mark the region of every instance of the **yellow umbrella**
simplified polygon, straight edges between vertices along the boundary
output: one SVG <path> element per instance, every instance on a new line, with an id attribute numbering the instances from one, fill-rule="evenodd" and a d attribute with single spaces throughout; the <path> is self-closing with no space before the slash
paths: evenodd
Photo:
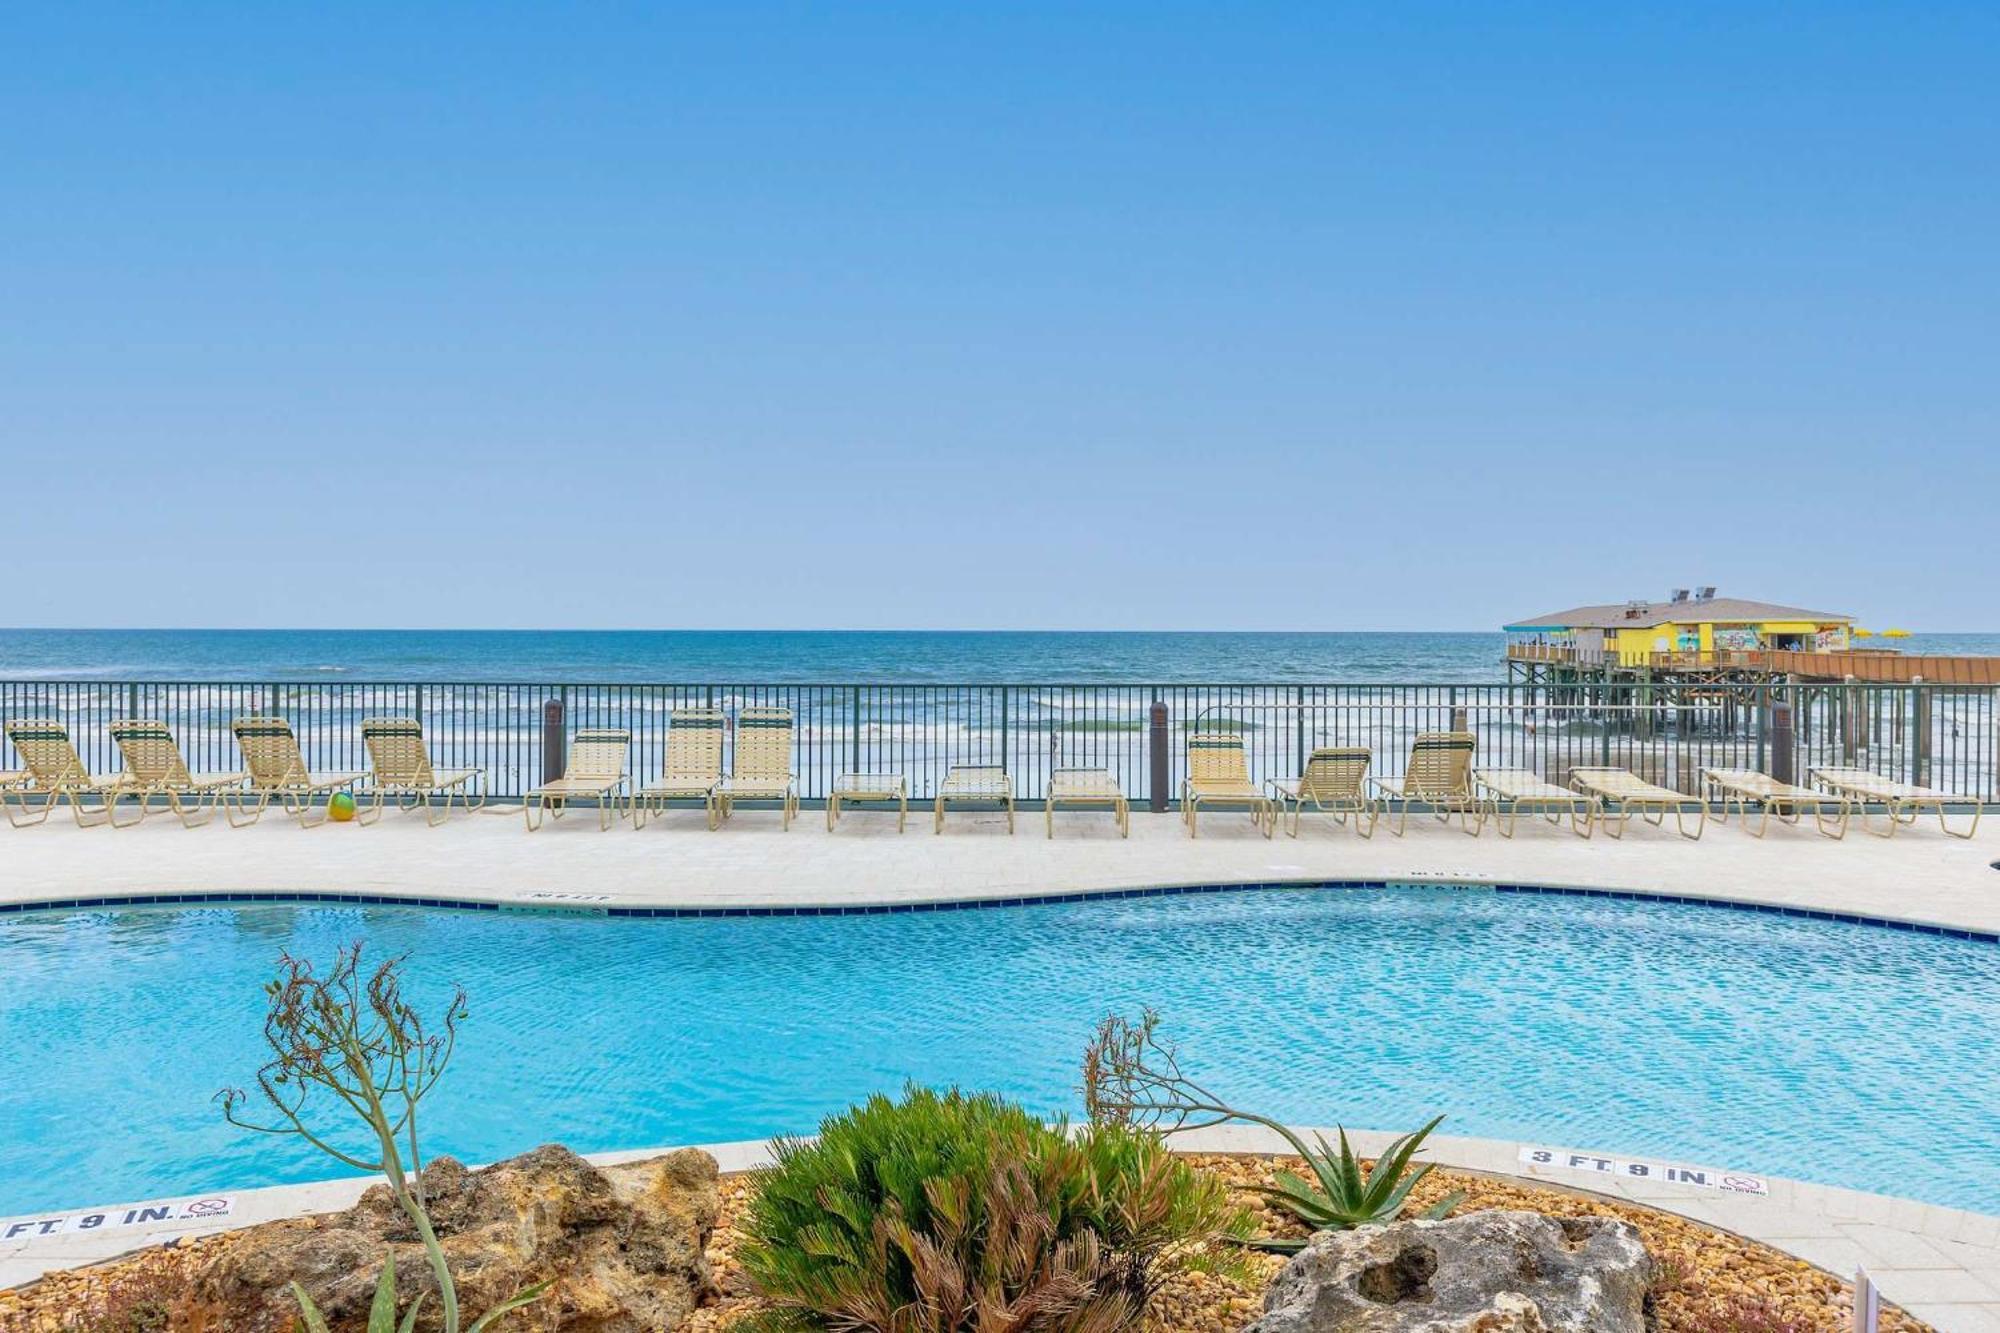
<path id="1" fill-rule="evenodd" d="M 1864 639 L 1873 637 L 1874 631 L 1860 627 L 1853 627 L 1850 631 L 1851 637 L 1858 639 Z"/>
<path id="2" fill-rule="evenodd" d="M 1892 628 L 1883 632 L 1884 637 L 1901 639 L 1911 637 L 1911 632 L 1903 629 Z"/>

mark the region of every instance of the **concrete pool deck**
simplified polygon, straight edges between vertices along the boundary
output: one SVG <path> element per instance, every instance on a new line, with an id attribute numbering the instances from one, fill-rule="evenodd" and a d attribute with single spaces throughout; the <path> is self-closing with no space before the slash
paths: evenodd
<path id="1" fill-rule="evenodd" d="M 276 812 L 251 828 L 233 829 L 220 820 L 193 831 L 164 816 L 133 829 L 77 828 L 64 813 L 35 828 L 0 828 L 0 904 L 210 892 L 385 894 L 548 907 L 788 908 L 986 900 L 1172 885 L 1336 880 L 1455 881 L 1573 887 L 1716 899 L 1879 918 L 2000 936 L 2000 818 L 1988 820 L 1974 841 L 1944 837 L 1932 823 L 1883 839 L 1854 832 L 1836 842 L 1804 828 L 1775 827 L 1764 840 L 1714 820 L 1699 842 L 1636 824 L 1624 840 L 1584 839 L 1527 819 L 1511 841 L 1489 829 L 1477 839 L 1421 816 L 1400 840 L 1381 829 L 1371 841 L 1310 817 L 1300 838 L 1264 839 L 1239 815 L 1209 816 L 1191 841 L 1175 815 L 1133 814 L 1130 839 L 1121 840 L 1104 814 L 1064 812 L 1048 840 L 1039 811 L 1023 812 L 1012 838 L 998 812 L 953 813 L 942 836 L 930 834 L 927 810 L 900 836 L 892 813 L 852 811 L 830 835 L 812 811 L 781 833 L 775 812 L 744 810 L 719 832 L 707 832 L 700 811 L 676 811 L 636 832 L 626 823 L 601 833 L 589 810 L 526 834 L 518 815 L 460 815 L 433 829 L 418 815 L 388 813 L 378 824 L 301 827 Z"/>
<path id="2" fill-rule="evenodd" d="M 2000 1218 L 1802 1182 L 1763 1177 L 1766 1194 L 1756 1195 L 1521 1162 L 1522 1143 L 1439 1135 L 1428 1141 L 1423 1158 L 1443 1165 L 1642 1204 L 1746 1236 L 1850 1281 L 1864 1267 L 1884 1297 L 1944 1333 L 1992 1333 L 2000 1328 Z M 228 1221 L 169 1222 L 112 1233 L 7 1236 L 17 1219 L 0 1219 L 0 1275 L 0 1289 L 27 1283 L 52 1270 L 98 1263 L 149 1246 L 286 1218 L 349 1208 L 374 1178 L 353 1178 L 227 1192 L 233 1206 Z M 1273 1154 L 1289 1151 L 1279 1135 L 1263 1127 L 1231 1125 L 1174 1135 L 1175 1148 L 1188 1152 Z M 726 1173 L 753 1170 L 770 1162 L 768 1144 L 752 1141 L 705 1146 Z M 1379 1131 L 1351 1134 L 1359 1152 L 1378 1154 L 1393 1136 Z M 663 1148 L 588 1155 L 600 1165 L 637 1160 L 667 1151 Z M 1334 1128 L 1299 1130 L 1333 1137 Z"/>

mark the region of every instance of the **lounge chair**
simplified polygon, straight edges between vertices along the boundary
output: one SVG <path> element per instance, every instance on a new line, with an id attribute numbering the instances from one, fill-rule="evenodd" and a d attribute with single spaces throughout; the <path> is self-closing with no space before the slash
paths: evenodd
<path id="1" fill-rule="evenodd" d="M 193 775 L 173 734 L 163 721 L 147 719 L 120 719 L 110 723 L 110 735 L 118 747 L 124 766 L 124 782 L 117 794 L 137 796 L 139 813 L 133 824 L 144 821 L 156 796 L 166 797 L 169 807 L 187 828 L 208 824 L 227 793 L 242 786 L 248 775 L 242 771 L 209 775 Z M 117 823 L 115 797 L 110 816 L 114 826 L 129 827 Z"/>
<path id="2" fill-rule="evenodd" d="M 948 805 L 970 803 L 998 802 L 1005 807 L 1009 834 L 1013 834 L 1015 825 L 1014 791 L 1012 782 L 1004 767 L 995 765 L 951 765 L 937 791 L 934 802 L 934 834 L 941 834 Z"/>
<path id="3" fill-rule="evenodd" d="M 234 828 L 257 823 L 275 796 L 303 827 L 313 827 L 325 822 L 328 817 L 323 805 L 314 819 L 315 798 L 354 786 L 366 776 L 360 772 L 352 772 L 314 777 L 307 768 L 291 725 L 282 718 L 256 716 L 236 718 L 230 726 L 248 769 L 247 785 L 223 793 L 225 813 Z M 372 822 L 372 817 L 357 813 L 357 822 Z"/>
<path id="4" fill-rule="evenodd" d="M 1678 833 L 1691 840 L 1699 839 L 1705 827 L 1708 807 L 1706 801 L 1641 779 L 1626 769 L 1611 767 L 1578 767 L 1571 770 L 1571 787 L 1577 791 L 1597 798 L 1601 808 L 1600 821 L 1608 836 L 1622 839 L 1629 817 L 1636 813 L 1646 822 L 1661 828 L 1669 810 L 1675 815 Z M 1686 814 L 1691 808 L 1698 819 L 1693 832 L 1687 831 Z M 1618 809 L 1616 823 L 1611 817 L 1613 803 Z"/>
<path id="5" fill-rule="evenodd" d="M 569 748 L 563 775 L 528 792 L 522 807 L 528 831 L 538 830 L 547 814 L 559 819 L 566 813 L 571 800 L 595 799 L 600 817 L 600 831 L 608 830 L 617 815 L 617 796 L 626 783 L 625 765 L 630 743 L 630 731 L 620 728 L 579 728 Z"/>
<path id="6" fill-rule="evenodd" d="M 1476 836 L 1480 830 L 1478 802 L 1472 789 L 1471 764 L 1477 740 L 1470 732 L 1429 732 L 1416 735 L 1403 779 L 1370 779 L 1380 802 L 1397 807 L 1398 821 L 1394 831 L 1399 838 L 1406 833 L 1408 814 L 1413 803 L 1427 805 L 1437 819 L 1448 824 L 1452 813 L 1459 813 L 1464 832 Z"/>
<path id="7" fill-rule="evenodd" d="M 907 818 L 908 786 L 906 777 L 901 773 L 869 772 L 845 772 L 836 776 L 826 801 L 826 819 L 829 832 L 833 831 L 838 822 L 844 805 L 856 802 L 895 802 L 897 809 L 899 834 L 905 831 Z"/>
<path id="8" fill-rule="evenodd" d="M 672 800 L 700 800 L 710 829 L 717 827 L 716 786 L 722 779 L 723 738 L 725 719 L 721 709 L 709 707 L 676 708 L 671 714 L 661 778 L 637 792 L 632 799 L 632 816 L 635 829 L 643 827 L 650 813 L 664 813 Z"/>
<path id="9" fill-rule="evenodd" d="M 1855 802 L 1864 830 L 1884 838 L 1892 837 L 1899 825 L 1913 825 L 1925 808 L 1936 811 L 1941 830 L 1953 838 L 1970 839 L 1976 834 L 1983 804 L 1977 799 L 1924 786 L 1899 782 L 1864 769 L 1830 767 L 1813 769 L 1810 776 L 1827 790 L 1846 795 Z M 1946 805 L 1969 805 L 1972 811 L 1970 825 L 1962 832 L 1951 829 L 1946 820 Z M 1869 821 L 1867 802 L 1876 802 L 1885 806 L 1887 826 L 1878 832 Z"/>
<path id="10" fill-rule="evenodd" d="M 1524 811 L 1539 813 L 1549 824 L 1559 826 L 1566 812 L 1573 830 L 1579 837 L 1590 838 L 1603 809 L 1597 797 L 1550 783 L 1533 771 L 1521 769 L 1476 769 L 1473 776 L 1481 807 L 1481 821 L 1490 817 L 1503 837 L 1513 838 L 1518 814 Z"/>
<path id="11" fill-rule="evenodd" d="M 373 800 L 375 815 L 379 816 L 385 797 L 394 797 L 401 809 L 421 804 L 428 824 L 434 827 L 448 818 L 454 797 L 467 814 L 482 807 L 486 799 L 481 768 L 435 769 L 431 763 L 421 723 L 414 718 L 380 717 L 362 720 L 361 729 L 372 766 L 361 791 Z"/>
<path id="12" fill-rule="evenodd" d="M 113 803 L 125 784 L 123 776 L 98 781 L 90 775 L 63 725 L 50 719 L 19 719 L 6 722 L 5 732 L 26 767 L 22 775 L 0 793 L 0 800 L 6 803 L 9 822 L 18 828 L 43 823 L 61 800 L 68 799 L 76 823 L 85 828 L 110 821 Z M 86 807 L 85 797 L 96 796 L 98 803 L 95 808 Z"/>
<path id="13" fill-rule="evenodd" d="M 738 713 L 730 775 L 715 785 L 714 825 L 729 819 L 738 800 L 778 800 L 780 808 L 782 829 L 787 830 L 799 807 L 793 763 L 794 717 L 789 707 L 745 707 Z"/>
<path id="14" fill-rule="evenodd" d="M 1129 837 L 1129 804 L 1119 784 L 1109 771 L 1103 768 L 1072 767 L 1053 769 L 1050 775 L 1045 804 L 1045 821 L 1048 837 L 1053 839 L 1053 815 L 1059 805 L 1108 807 L 1122 837 Z"/>
<path id="15" fill-rule="evenodd" d="M 1296 781 L 1272 780 L 1271 786 L 1275 802 L 1273 818 L 1281 817 L 1288 803 L 1292 812 L 1290 835 L 1295 838 L 1299 835 L 1303 806 L 1309 801 L 1317 811 L 1331 815 L 1335 822 L 1344 825 L 1351 814 L 1354 818 L 1354 829 L 1361 837 L 1371 838 L 1381 815 L 1381 807 L 1367 792 L 1366 777 L 1373 753 L 1365 746 L 1316 747 L 1307 758 L 1302 774 Z"/>
<path id="16" fill-rule="evenodd" d="M 1212 731 L 1193 733 L 1188 740 L 1188 771 L 1182 787 L 1182 816 L 1191 838 L 1198 837 L 1198 816 L 1203 806 L 1218 805 L 1246 809 L 1267 839 L 1276 831 L 1276 804 L 1269 792 L 1251 781 L 1243 736 L 1234 732 Z"/>
<path id="17" fill-rule="evenodd" d="M 1701 775 L 1706 788 L 1720 807 L 1719 819 L 1727 821 L 1732 805 L 1744 820 L 1745 830 L 1763 838 L 1774 812 L 1783 823 L 1797 824 L 1810 809 L 1820 834 L 1836 839 L 1845 838 L 1853 804 L 1847 795 L 1790 784 L 1751 768 L 1704 768 Z M 1756 827 L 1751 829 L 1748 821 L 1753 802 L 1762 814 Z M 1837 812 L 1830 821 L 1827 811 L 1829 805 Z"/>

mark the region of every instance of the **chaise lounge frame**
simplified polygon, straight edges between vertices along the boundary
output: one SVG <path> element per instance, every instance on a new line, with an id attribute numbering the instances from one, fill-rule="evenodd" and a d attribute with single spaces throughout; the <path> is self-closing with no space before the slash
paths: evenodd
<path id="1" fill-rule="evenodd" d="M 1760 838 L 1766 836 L 1773 814 L 1784 824 L 1798 825 L 1808 810 L 1812 813 L 1818 833 L 1837 840 L 1845 837 L 1852 812 L 1852 801 L 1848 796 L 1784 782 L 1758 770 L 1742 768 L 1703 768 L 1702 779 L 1710 800 L 1718 805 L 1718 821 L 1727 822 L 1732 808 L 1742 817 L 1745 830 Z M 1749 826 L 1752 804 L 1761 812 L 1755 829 Z M 1830 822 L 1826 807 L 1832 806 L 1837 814 Z"/>
<path id="2" fill-rule="evenodd" d="M 486 798 L 483 768 L 436 769 L 432 764 L 421 721 L 412 717 L 376 717 L 362 720 L 361 729 L 372 767 L 360 790 L 373 799 L 374 815 L 378 818 L 386 799 L 393 798 L 404 811 L 421 804 L 428 825 L 434 827 L 448 820 L 454 798 L 468 815 L 484 807 Z"/>
<path id="3" fill-rule="evenodd" d="M 722 778 L 725 719 L 723 709 L 712 707 L 685 707 L 672 710 L 660 779 L 637 791 L 630 802 L 634 829 L 643 828 L 650 814 L 664 814 L 673 800 L 700 800 L 709 829 L 717 828 L 716 789 Z"/>
<path id="4" fill-rule="evenodd" d="M 1350 814 L 1354 819 L 1354 831 L 1363 838 L 1371 838 L 1382 815 L 1382 805 L 1368 794 L 1367 775 L 1373 753 L 1365 746 L 1323 746 L 1312 750 L 1297 781 L 1271 780 L 1274 821 L 1282 817 L 1288 803 L 1291 809 L 1290 838 L 1299 837 L 1303 807 L 1309 800 L 1316 811 L 1329 815 L 1336 824 L 1345 825 Z"/>
<path id="5" fill-rule="evenodd" d="M 1181 814 L 1191 839 L 1198 837 L 1198 820 L 1202 807 L 1216 805 L 1247 809 L 1259 830 L 1267 838 L 1273 837 L 1277 820 L 1275 801 L 1269 791 L 1251 781 L 1244 738 L 1234 731 L 1207 731 L 1190 734 L 1187 743 L 1187 774 L 1182 785 Z"/>
<path id="6" fill-rule="evenodd" d="M 1636 813 L 1644 822 L 1662 828 L 1668 812 L 1674 813 L 1678 834 L 1690 840 L 1698 840 L 1705 829 L 1708 813 L 1707 801 L 1646 781 L 1623 767 L 1586 767 L 1570 769 L 1570 786 L 1577 791 L 1595 797 L 1600 803 L 1599 823 L 1610 838 L 1623 839 L 1630 817 Z M 1694 832 L 1687 831 L 1686 814 L 1691 808 L 1697 817 Z M 1612 819 L 1612 803 L 1617 804 L 1617 819 Z"/>
<path id="7" fill-rule="evenodd" d="M 175 736 L 163 721 L 155 719 L 118 719 L 110 723 L 109 732 L 119 750 L 124 766 L 124 781 L 112 799 L 110 821 L 114 827 L 130 827 L 145 820 L 156 797 L 165 796 L 169 808 L 187 828 L 199 827 L 211 821 L 231 790 L 240 788 L 249 776 L 243 771 L 209 775 L 192 775 Z M 138 797 L 138 817 L 129 824 L 118 823 L 116 798 L 125 795 Z"/>
<path id="8" fill-rule="evenodd" d="M 571 742 L 566 759 L 564 775 L 529 791 L 522 806 L 527 831 L 538 831 L 546 817 L 562 818 L 572 800 L 594 799 L 598 808 L 600 831 L 607 831 L 618 816 L 618 797 L 627 782 L 625 766 L 630 744 L 630 732 L 625 728 L 579 728 Z"/>
<path id="9" fill-rule="evenodd" d="M 947 806 L 954 804 L 997 802 L 1004 807 L 1009 835 L 1015 832 L 1015 803 L 1012 779 L 1002 765 L 953 765 L 949 766 L 945 777 L 938 787 L 933 804 L 933 833 L 938 836 L 943 830 Z"/>
<path id="10" fill-rule="evenodd" d="M 788 830 L 799 806 L 793 763 L 794 717 L 791 708 L 755 705 L 741 709 L 737 718 L 730 774 L 714 786 L 712 829 L 729 820 L 739 800 L 776 800 L 780 803 L 781 829 Z"/>
<path id="11" fill-rule="evenodd" d="M 1868 770 L 1848 767 L 1828 767 L 1811 769 L 1811 778 L 1826 789 L 1849 797 L 1854 803 L 1862 829 L 1878 837 L 1891 838 L 1899 826 L 1914 825 L 1925 808 L 1935 810 L 1941 831 L 1954 838 L 1969 839 L 1975 836 L 1983 808 L 1980 800 L 1929 787 L 1896 781 Z M 1950 828 L 1946 816 L 1946 805 L 1969 805 L 1972 813 L 1969 826 L 1963 832 Z M 1886 816 L 1886 826 L 1879 831 L 1872 825 L 1867 808 L 1869 801 L 1883 805 Z"/>
<path id="12" fill-rule="evenodd" d="M 314 798 L 355 786 L 366 774 L 354 772 L 314 777 L 307 767 L 290 722 L 275 716 L 250 716 L 233 719 L 230 728 L 246 763 L 246 784 L 224 793 L 224 812 L 232 827 L 246 827 L 259 821 L 275 796 L 303 827 L 315 827 L 326 822 L 330 812 Z M 369 823 L 381 813 L 379 807 L 371 815 L 357 810 L 356 823 Z"/>
<path id="13" fill-rule="evenodd" d="M 1548 782 L 1539 774 L 1527 769 L 1475 769 L 1472 779 L 1481 805 L 1481 822 L 1491 819 L 1500 835 L 1513 839 L 1519 814 L 1525 810 L 1537 814 L 1552 826 L 1560 827 L 1566 813 L 1573 833 L 1588 840 L 1602 814 L 1602 802 L 1595 796 Z"/>
<path id="14" fill-rule="evenodd" d="M 91 827 L 112 821 L 115 796 L 125 785 L 123 774 L 103 781 L 92 777 L 73 744 L 66 726 L 50 718 L 12 719 L 5 724 L 5 733 L 26 766 L 15 781 L 0 789 L 0 800 L 6 803 L 8 820 L 15 828 L 43 824 L 58 804 L 67 799 L 78 827 Z M 85 805 L 84 797 L 95 796 L 99 802 L 94 809 Z M 32 804 L 30 798 L 40 798 L 39 806 Z"/>
<path id="15" fill-rule="evenodd" d="M 1129 803 L 1120 785 L 1107 768 L 1098 767 L 1065 767 L 1053 769 L 1050 774 L 1045 803 L 1045 822 L 1047 837 L 1053 839 L 1053 817 L 1059 805 L 1078 807 L 1105 807 L 1110 810 L 1121 837 L 1129 837 Z"/>
<path id="16" fill-rule="evenodd" d="M 1408 813 L 1413 804 L 1424 804 L 1437 820 L 1448 825 L 1454 812 L 1460 816 L 1462 830 L 1473 837 L 1481 832 L 1480 806 L 1472 787 L 1471 768 L 1477 740 L 1471 732 L 1439 731 L 1418 734 L 1414 739 L 1405 775 L 1401 780 L 1376 778 L 1370 780 L 1385 809 L 1394 804 L 1399 818 L 1393 831 L 1399 838 L 1406 835 Z"/>

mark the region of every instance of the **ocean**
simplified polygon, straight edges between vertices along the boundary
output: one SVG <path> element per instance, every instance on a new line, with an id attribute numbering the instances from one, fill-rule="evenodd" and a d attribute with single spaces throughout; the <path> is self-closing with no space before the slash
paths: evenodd
<path id="1" fill-rule="evenodd" d="M 0 629 L 0 679 L 98 681 L 452 682 L 849 683 L 1472 683 L 1505 681 L 1504 636 L 1493 632 L 1349 632 L 709 631 Z M 1906 652 L 2000 655 L 2000 634 L 1934 634 L 1900 641 Z"/>

